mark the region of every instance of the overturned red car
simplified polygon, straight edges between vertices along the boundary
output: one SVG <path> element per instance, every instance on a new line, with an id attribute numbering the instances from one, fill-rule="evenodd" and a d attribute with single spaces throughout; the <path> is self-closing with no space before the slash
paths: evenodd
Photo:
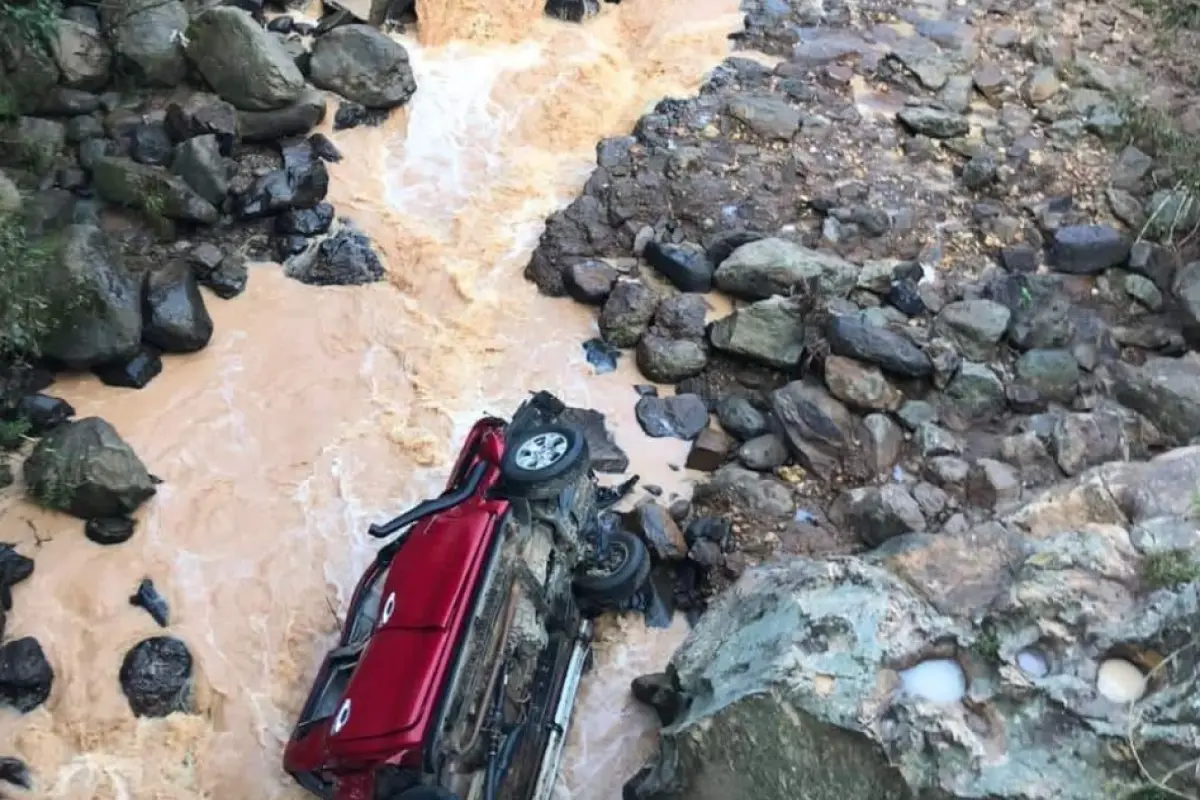
<path id="1" fill-rule="evenodd" d="M 339 641 L 325 658 L 284 752 L 284 769 L 309 792 L 327 800 L 546 800 L 553 789 L 579 681 L 589 657 L 591 626 L 584 610 L 626 601 L 647 581 L 651 560 L 638 537 L 598 524 L 600 512 L 620 493 L 597 485 L 583 431 L 561 420 L 566 405 L 547 392 L 534 393 L 508 422 L 488 416 L 474 424 L 442 495 L 368 532 L 388 541 L 357 584 Z"/>

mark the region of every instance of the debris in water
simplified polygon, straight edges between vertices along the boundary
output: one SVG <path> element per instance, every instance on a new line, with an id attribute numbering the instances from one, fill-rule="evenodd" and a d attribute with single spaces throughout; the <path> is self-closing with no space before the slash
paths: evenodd
<path id="1" fill-rule="evenodd" d="M 16 785 L 28 790 L 32 788 L 32 780 L 26 764 L 19 758 L 4 755 L 0 760 L 0 781 Z"/>
<path id="2" fill-rule="evenodd" d="M 601 486 L 596 489 L 596 507 L 601 510 L 606 509 L 614 505 L 631 492 L 640 479 L 640 475 L 635 475 L 616 486 Z"/>
<path id="3" fill-rule="evenodd" d="M 129 597 L 129 604 L 144 608 L 161 627 L 167 627 L 169 623 L 169 607 L 166 601 L 154 586 L 152 580 L 145 577 L 140 583 L 135 594 Z"/>
<path id="4" fill-rule="evenodd" d="M 616 367 L 617 360 L 621 355 L 620 350 L 599 337 L 595 337 L 584 342 L 583 347 L 587 360 L 594 368 L 595 374 L 599 375 L 614 371 Z"/>
<path id="5" fill-rule="evenodd" d="M 658 392 L 657 387 L 649 384 L 635 384 L 634 388 L 638 395 L 642 397 L 658 397 Z"/>
<path id="6" fill-rule="evenodd" d="M 937 703 L 952 703 L 960 701 L 966 694 L 966 677 L 960 665 L 952 659 L 933 659 L 919 663 L 910 669 L 899 672 L 904 693 Z"/>
<path id="7" fill-rule="evenodd" d="M 123 543 L 133 535 L 136 525 L 135 520 L 127 517 L 108 517 L 106 518 L 93 518 L 86 521 L 85 528 L 85 535 L 89 540 L 102 545 L 111 545 Z"/>

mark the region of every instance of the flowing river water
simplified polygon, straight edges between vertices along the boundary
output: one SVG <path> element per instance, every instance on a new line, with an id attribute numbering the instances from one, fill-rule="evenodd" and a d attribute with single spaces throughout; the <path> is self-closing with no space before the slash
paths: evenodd
<path id="1" fill-rule="evenodd" d="M 686 491 L 686 480 L 667 466 L 682 463 L 687 443 L 644 438 L 634 419 L 630 367 L 595 377 L 579 346 L 595 332 L 594 314 L 569 302 L 541 297 L 520 275 L 547 215 L 577 194 L 592 169 L 597 139 L 625 133 L 660 97 L 690 94 L 728 51 L 727 35 L 741 24 L 736 0 L 625 0 L 580 27 L 543 18 L 543 0 L 418 0 L 419 29 L 399 38 L 410 51 L 419 89 L 410 104 L 381 127 L 332 132 L 332 105 L 323 129 L 346 155 L 332 172 L 331 202 L 375 238 L 388 268 L 388 282 L 365 287 L 315 288 L 286 279 L 274 264 L 255 265 L 245 294 L 227 302 L 208 297 L 217 332 L 207 350 L 167 360 L 162 374 L 141 391 L 106 388 L 90 377 L 63 379 L 51 390 L 74 404 L 79 415 L 108 418 L 164 483 L 138 514 L 138 531 L 128 543 L 105 549 L 84 540 L 81 521 L 35 509 L 11 494 L 0 501 L 0 537 L 36 559 L 36 573 L 16 590 L 8 637 L 37 636 L 57 674 L 50 699 L 28 715 L 0 710 L 0 752 L 26 759 L 38 783 L 28 797 L 263 800 L 304 796 L 279 769 L 281 750 L 357 578 L 374 553 L 364 527 L 438 492 L 465 431 L 481 413 L 509 414 L 531 389 L 549 388 L 569 402 L 602 410 L 644 481 Z M 683 624 L 648 632 L 634 616 L 601 624 L 595 668 L 580 692 L 559 789 L 561 798 L 612 800 L 654 743 L 652 717 L 628 697 L 631 677 L 661 668 L 684 634 Z M 185 640 L 195 656 L 198 714 L 135 720 L 116 680 L 121 659 L 134 642 L 164 632 L 127 599 L 143 576 L 152 578 L 172 607 L 170 634 Z"/>

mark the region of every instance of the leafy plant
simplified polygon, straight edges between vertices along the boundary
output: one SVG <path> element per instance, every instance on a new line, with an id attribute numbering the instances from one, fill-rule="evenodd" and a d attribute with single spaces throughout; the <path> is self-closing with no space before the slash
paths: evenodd
<path id="1" fill-rule="evenodd" d="M 45 48 L 55 35 L 57 23 L 63 6 L 59 0 L 10 0 L 0 5 L 0 27 L 14 31 L 18 36 L 26 41 Z"/>
<path id="2" fill-rule="evenodd" d="M 1168 588 L 1200 580 L 1200 563 L 1189 550 L 1170 550 L 1147 555 L 1143 560 L 1141 568 L 1142 578 L 1146 585 L 1152 588 Z"/>
<path id="3" fill-rule="evenodd" d="M 13 450 L 19 448 L 24 441 L 31 428 L 27 420 L 18 418 L 14 420 L 0 420 L 0 450 Z"/>

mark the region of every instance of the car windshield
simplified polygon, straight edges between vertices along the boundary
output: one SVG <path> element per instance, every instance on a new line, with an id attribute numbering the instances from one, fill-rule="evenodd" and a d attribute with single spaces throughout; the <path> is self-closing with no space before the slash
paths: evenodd
<path id="1" fill-rule="evenodd" d="M 345 691 L 356 665 L 355 661 L 347 661 L 332 665 L 328 678 L 317 701 L 313 706 L 308 722 L 324 719 L 333 715 Z"/>
<path id="2" fill-rule="evenodd" d="M 384 581 L 387 571 L 385 567 L 376 570 L 375 574 L 362 593 L 361 598 L 352 612 L 351 617 L 348 621 L 348 635 L 346 645 L 355 645 L 360 644 L 368 638 L 374 627 L 379 615 L 382 592 Z"/>

